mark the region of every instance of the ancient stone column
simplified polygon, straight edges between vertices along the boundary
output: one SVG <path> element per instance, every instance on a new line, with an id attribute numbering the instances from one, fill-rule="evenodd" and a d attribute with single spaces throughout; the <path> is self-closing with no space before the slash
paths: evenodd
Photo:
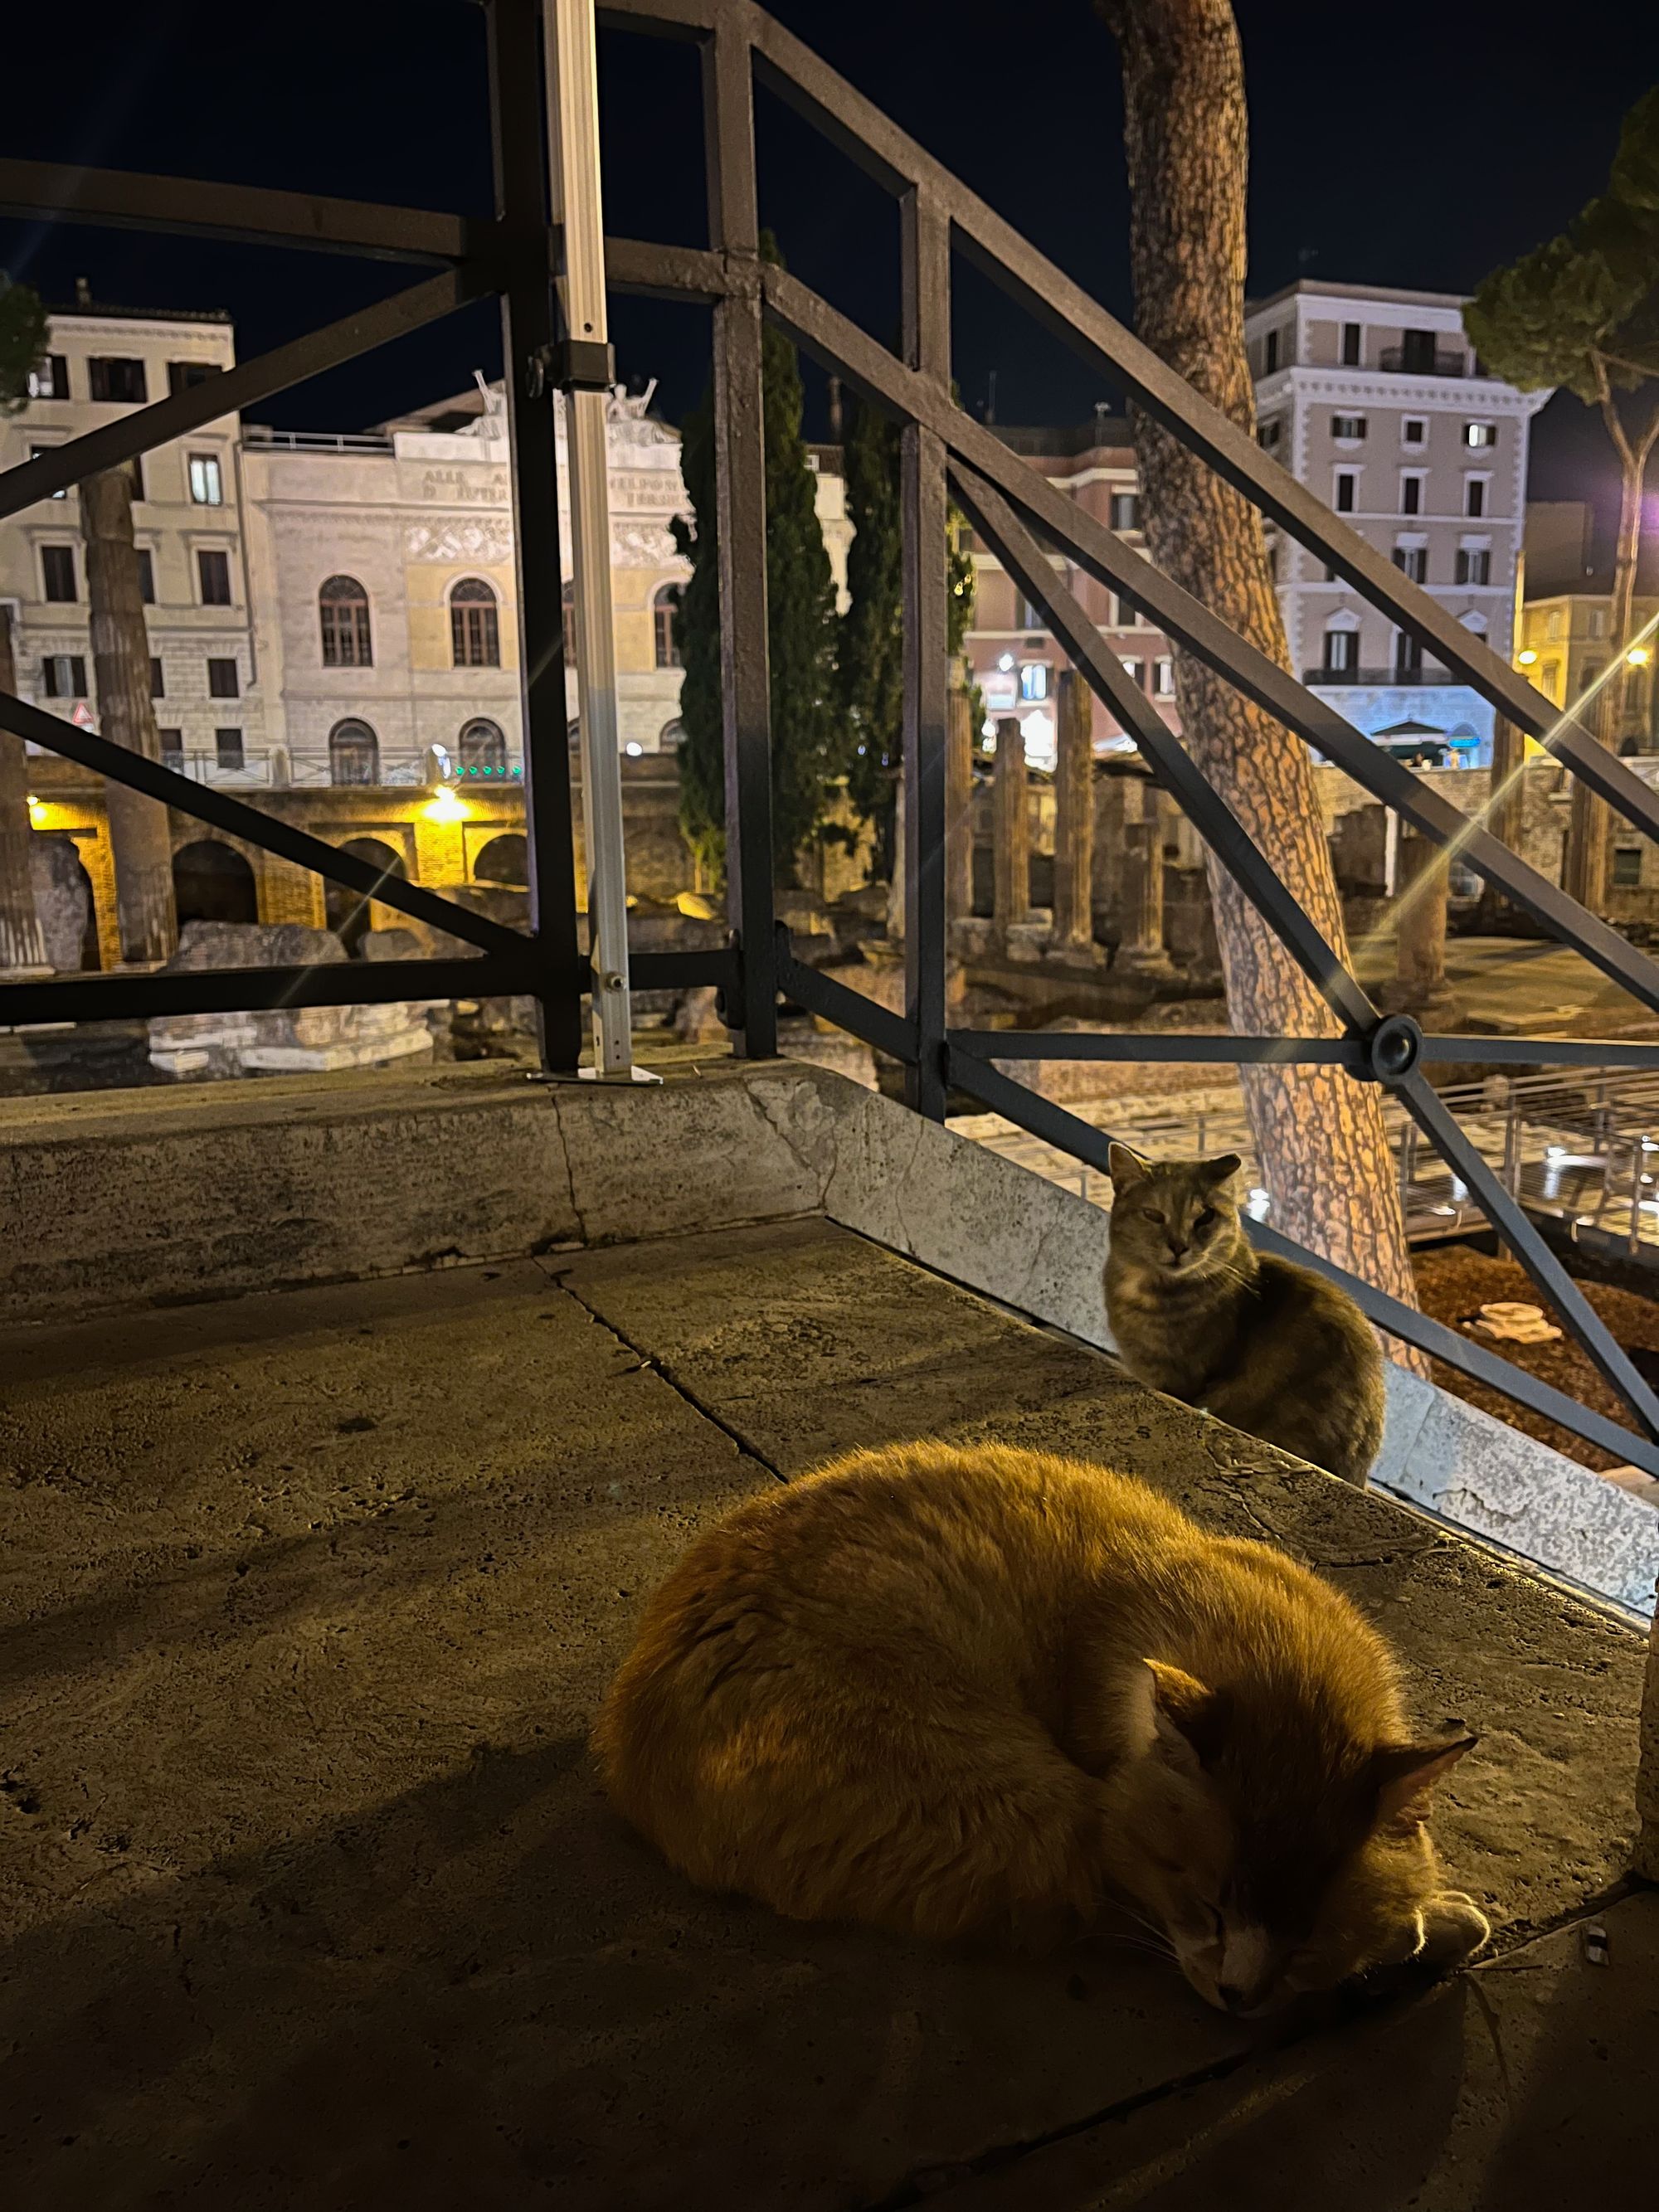
<path id="1" fill-rule="evenodd" d="M 1028 781 L 1023 729 L 1017 718 L 1005 717 L 998 721 L 994 793 L 994 913 L 996 934 L 1004 938 L 1010 928 L 1025 923 L 1030 915 L 1030 841 Z"/>
<path id="2" fill-rule="evenodd" d="M 28 772 L 22 738 L 0 729 L 0 974 L 15 979 L 51 972 L 33 890 L 31 854 L 32 830 L 27 806 Z M 0 690 L 15 696 L 17 690 L 9 608 L 0 605 Z"/>
<path id="3" fill-rule="evenodd" d="M 1066 668 L 1059 677 L 1056 708 L 1057 720 L 1053 942 L 1057 950 L 1089 954 L 1093 947 L 1093 761 L 1091 738 L 1091 696 L 1077 670 Z"/>
<path id="4" fill-rule="evenodd" d="M 1123 831 L 1123 861 L 1120 874 L 1121 926 L 1117 964 L 1132 968 L 1160 969 L 1169 965 L 1164 944 L 1164 865 L 1162 827 L 1154 816 L 1152 820 L 1125 823 Z"/>
<path id="5" fill-rule="evenodd" d="M 953 684 L 948 696 L 946 743 L 946 922 L 963 921 L 971 915 L 974 836 L 973 811 L 973 733 L 970 695 L 959 682 Z"/>
<path id="6" fill-rule="evenodd" d="M 80 496 L 87 567 L 90 637 L 100 735 L 159 763 L 161 750 L 150 690 L 150 659 L 131 516 L 131 478 L 124 467 L 94 475 L 82 482 Z M 111 779 L 106 787 L 122 957 L 127 963 L 156 965 L 175 949 L 177 935 L 167 811 L 161 803 Z"/>
<path id="7" fill-rule="evenodd" d="M 1443 850 L 1428 839 L 1403 827 L 1398 842 L 1395 902 L 1397 937 L 1396 983 L 1388 996 L 1391 1010 L 1415 1013 L 1443 1004 L 1448 995 L 1445 962 L 1449 863 Z"/>
<path id="8" fill-rule="evenodd" d="M 905 935 L 905 797 L 902 775 L 896 782 L 891 862 L 887 904 L 887 937 L 895 945 L 902 943 Z"/>

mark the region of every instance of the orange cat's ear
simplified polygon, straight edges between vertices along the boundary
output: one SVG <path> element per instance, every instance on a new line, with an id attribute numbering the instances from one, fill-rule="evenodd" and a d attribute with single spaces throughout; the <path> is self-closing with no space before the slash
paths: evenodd
<path id="1" fill-rule="evenodd" d="M 1229 1152 L 1203 1162 L 1200 1165 L 1200 1178 L 1208 1185 L 1217 1186 L 1231 1179 L 1243 1164 L 1241 1156 Z"/>
<path id="2" fill-rule="evenodd" d="M 1429 1743 L 1379 1747 L 1371 1756 L 1371 1775 L 1377 1791 L 1377 1826 L 1409 1826 L 1426 1817 L 1429 1799 L 1435 1786 L 1480 1741 L 1474 1735 L 1467 1734 Z"/>
<path id="3" fill-rule="evenodd" d="M 1150 1164 L 1123 1143 L 1113 1139 L 1109 1146 L 1109 1174 L 1115 1185 L 1120 1188 L 1147 1176 Z"/>
<path id="4" fill-rule="evenodd" d="M 1211 1765 L 1219 1753 L 1225 1734 L 1229 1710 L 1227 1699 L 1177 1667 L 1150 1659 L 1146 1662 L 1151 1743 L 1178 1771 L 1193 1773 Z"/>

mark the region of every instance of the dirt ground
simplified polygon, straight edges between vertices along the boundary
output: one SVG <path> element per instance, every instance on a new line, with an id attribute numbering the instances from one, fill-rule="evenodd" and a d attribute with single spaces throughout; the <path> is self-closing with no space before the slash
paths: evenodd
<path id="1" fill-rule="evenodd" d="M 1450 1247 L 1415 1255 L 1414 1269 L 1420 1303 L 1425 1312 L 1451 1327 L 1460 1327 L 1488 1302 L 1509 1300 L 1542 1305 L 1551 1319 L 1560 1322 L 1524 1269 L 1516 1262 L 1462 1248 Z M 1629 1410 L 1570 1335 L 1542 1345 L 1493 1344 L 1492 1348 L 1540 1378 L 1626 1425 L 1630 1420 Z M 1485 1385 L 1437 1360 L 1433 1377 L 1444 1389 L 1555 1448 L 1579 1463 L 1603 1472 L 1621 1463 L 1614 1454 L 1595 1446 Z M 1589 1302 L 1626 1348 L 1645 1348 L 1659 1357 L 1659 1302 L 1626 1290 L 1586 1281 L 1581 1285 Z"/>

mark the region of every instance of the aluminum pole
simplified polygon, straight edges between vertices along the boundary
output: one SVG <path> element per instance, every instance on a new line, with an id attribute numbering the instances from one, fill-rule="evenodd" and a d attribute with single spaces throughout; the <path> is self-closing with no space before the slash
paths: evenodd
<path id="1" fill-rule="evenodd" d="M 594 0 L 544 0 L 553 220 L 562 226 L 565 271 L 558 287 L 567 335 L 563 375 L 573 538 L 574 621 L 596 1070 L 602 1080 L 633 1079 L 624 853 L 612 601 L 606 427 L 609 348 L 598 124 Z"/>

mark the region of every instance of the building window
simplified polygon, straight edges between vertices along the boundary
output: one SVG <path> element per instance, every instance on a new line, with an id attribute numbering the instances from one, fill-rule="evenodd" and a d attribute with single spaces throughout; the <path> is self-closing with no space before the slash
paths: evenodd
<path id="1" fill-rule="evenodd" d="M 1635 846 L 1620 846 L 1614 848 L 1612 880 L 1615 886 L 1626 888 L 1640 886 L 1641 879 L 1641 848 Z"/>
<path id="2" fill-rule="evenodd" d="M 1422 584 L 1427 581 L 1427 550 L 1426 547 L 1397 545 L 1394 550 L 1393 557 L 1395 565 L 1413 583 Z"/>
<path id="3" fill-rule="evenodd" d="M 1156 696 L 1167 699 L 1174 696 L 1173 661 L 1170 657 L 1158 659 L 1153 664 L 1154 676 L 1153 691 Z"/>
<path id="4" fill-rule="evenodd" d="M 1362 364 L 1362 327 L 1358 323 L 1348 322 L 1341 325 L 1341 360 L 1344 366 L 1358 366 Z"/>
<path id="5" fill-rule="evenodd" d="M 1272 374 L 1278 368 L 1279 356 L 1279 331 L 1276 329 L 1268 331 L 1264 337 L 1263 345 L 1264 374 Z"/>
<path id="6" fill-rule="evenodd" d="M 494 589 L 483 580 L 468 577 L 457 583 L 451 592 L 453 664 L 459 667 L 500 666 L 500 652 L 497 600 Z"/>
<path id="7" fill-rule="evenodd" d="M 29 459 L 33 461 L 55 450 L 52 446 L 31 443 L 29 449 Z M 56 500 L 64 500 L 67 495 L 66 488 L 60 488 L 50 495 Z"/>
<path id="8" fill-rule="evenodd" d="M 1436 334 L 1433 331 L 1407 330 L 1402 332 L 1400 367 L 1404 373 L 1433 375 L 1436 366 Z"/>
<path id="9" fill-rule="evenodd" d="M 70 397 L 67 357 L 53 354 L 46 356 L 28 372 L 26 382 L 27 395 L 32 399 L 67 399 Z"/>
<path id="10" fill-rule="evenodd" d="M 217 364 L 198 362 L 170 361 L 166 367 L 169 395 L 174 396 L 201 385 L 222 372 Z"/>
<path id="11" fill-rule="evenodd" d="M 193 503 L 216 507 L 223 504 L 222 477 L 219 457 L 210 454 L 191 454 L 188 459 L 188 481 L 190 498 Z"/>
<path id="12" fill-rule="evenodd" d="M 370 786 L 378 782 L 380 771 L 378 737 L 368 724 L 355 719 L 342 721 L 331 731 L 329 739 L 331 780 L 336 786 Z"/>
<path id="13" fill-rule="evenodd" d="M 1283 426 L 1282 418 L 1270 418 L 1259 423 L 1257 428 L 1257 442 L 1263 449 L 1271 451 L 1278 447 L 1281 440 Z"/>
<path id="14" fill-rule="evenodd" d="M 221 727 L 215 730 L 216 766 L 222 770 L 240 771 L 245 768 L 244 735 L 241 728 Z"/>
<path id="15" fill-rule="evenodd" d="M 458 748 L 460 767 L 464 774 L 502 776 L 507 767 L 507 747 L 504 734 L 496 724 L 484 719 L 468 723 L 460 732 Z"/>
<path id="16" fill-rule="evenodd" d="M 1416 515 L 1423 512 L 1422 502 L 1424 478 L 1417 474 L 1402 475 L 1401 490 L 1401 513 L 1406 515 Z"/>
<path id="17" fill-rule="evenodd" d="M 47 698 L 80 699 L 88 696 L 85 659 L 78 654 L 46 656 L 42 661 L 42 691 Z"/>
<path id="18" fill-rule="evenodd" d="M 1582 674 L 1582 688 L 1584 692 L 1591 691 L 1602 677 L 1604 671 L 1604 663 L 1592 661 L 1585 663 Z"/>
<path id="19" fill-rule="evenodd" d="M 88 359 L 89 396 L 93 400 L 143 404 L 147 398 L 145 368 L 142 358 L 94 357 Z"/>
<path id="20" fill-rule="evenodd" d="M 149 662 L 150 678 L 150 696 L 152 700 L 165 697 L 165 689 L 163 664 L 161 657 L 152 656 Z"/>
<path id="21" fill-rule="evenodd" d="M 1562 635 L 1563 618 L 1561 610 L 1558 607 L 1550 609 L 1546 618 L 1546 636 L 1551 641 L 1559 641 Z"/>
<path id="22" fill-rule="evenodd" d="M 1410 682 L 1420 679 L 1423 663 L 1423 647 L 1419 638 L 1403 630 L 1395 632 L 1394 662 L 1395 675 L 1398 680 Z"/>
<path id="23" fill-rule="evenodd" d="M 182 729 L 165 727 L 159 731 L 162 763 L 179 773 L 182 769 L 184 756 Z"/>
<path id="24" fill-rule="evenodd" d="M 144 501 L 147 497 L 143 457 L 136 454 L 128 461 L 127 467 L 131 484 L 131 498 L 136 502 Z"/>
<path id="25" fill-rule="evenodd" d="M 1334 627 L 1326 629 L 1323 637 L 1323 673 L 1331 676 L 1351 675 L 1357 671 L 1358 664 L 1358 635 L 1356 629 L 1345 627 Z"/>
<path id="26" fill-rule="evenodd" d="M 1608 610 L 1601 606 L 1593 606 L 1588 610 L 1588 635 L 1591 639 L 1601 640 L 1607 638 L 1608 629 Z"/>
<path id="27" fill-rule="evenodd" d="M 232 658 L 209 657 L 207 664 L 209 696 L 215 698 L 235 698 L 240 696 L 240 677 L 237 661 Z"/>
<path id="28" fill-rule="evenodd" d="M 1456 556 L 1455 580 L 1460 585 L 1486 586 L 1491 583 L 1491 552 L 1489 549 L 1460 548 Z"/>
<path id="29" fill-rule="evenodd" d="M 77 592 L 74 548 L 70 546 L 47 545 L 41 548 L 41 557 L 44 599 L 48 602 L 64 604 L 76 602 Z"/>
<path id="30" fill-rule="evenodd" d="M 141 601 L 146 605 L 155 605 L 155 596 L 153 554 L 149 548 L 137 548 L 137 551 Z"/>
<path id="31" fill-rule="evenodd" d="M 325 667 L 367 667 L 373 665 L 369 607 L 366 590 L 356 578 L 337 574 L 325 580 L 319 593 L 322 661 Z"/>
<path id="32" fill-rule="evenodd" d="M 1028 631 L 1044 631 L 1047 626 L 1047 616 L 1030 599 L 1021 596 L 1019 628 Z"/>
<path id="33" fill-rule="evenodd" d="M 1471 477 L 1466 481 L 1465 514 L 1469 519 L 1479 519 L 1486 514 L 1486 480 L 1477 477 Z"/>
<path id="34" fill-rule="evenodd" d="M 1554 703 L 1559 703 L 1560 663 L 1552 659 L 1543 664 L 1540 672 L 1541 687 Z"/>
<path id="35" fill-rule="evenodd" d="M 1402 442 L 1407 445 L 1420 446 L 1426 444 L 1428 427 L 1426 418 L 1407 416 L 1402 418 L 1401 429 Z"/>
<path id="36" fill-rule="evenodd" d="M 1367 434 L 1367 418 L 1362 415 L 1338 413 L 1332 416 L 1332 434 L 1336 440 L 1363 441 Z"/>
<path id="37" fill-rule="evenodd" d="M 1145 661 L 1135 658 L 1123 658 L 1121 664 L 1131 683 L 1138 689 L 1145 690 Z"/>
<path id="38" fill-rule="evenodd" d="M 1019 689 L 1021 699 L 1029 702 L 1039 702 L 1048 698 L 1049 670 L 1046 664 L 1039 662 L 1027 662 L 1021 666 L 1019 672 Z"/>
<path id="39" fill-rule="evenodd" d="M 660 669 L 679 668 L 682 665 L 680 652 L 674 635 L 674 617 L 678 606 L 679 587 L 672 583 L 659 586 L 652 600 L 655 665 Z"/>
<path id="40" fill-rule="evenodd" d="M 1338 471 L 1335 477 L 1335 511 L 1342 514 L 1356 511 L 1358 475 L 1352 471 Z"/>
<path id="41" fill-rule="evenodd" d="M 1462 435 L 1464 446 L 1474 448 L 1490 448 L 1495 446 L 1497 435 L 1497 425 L 1492 422 L 1470 421 L 1464 423 Z"/>
<path id="42" fill-rule="evenodd" d="M 1110 496 L 1110 526 L 1114 532 L 1120 532 L 1135 531 L 1139 528 L 1139 495 L 1133 492 L 1115 492 Z"/>
<path id="43" fill-rule="evenodd" d="M 229 559 L 226 551 L 212 549 L 200 549 L 197 556 L 201 603 L 204 605 L 229 606 L 232 603 Z"/>

